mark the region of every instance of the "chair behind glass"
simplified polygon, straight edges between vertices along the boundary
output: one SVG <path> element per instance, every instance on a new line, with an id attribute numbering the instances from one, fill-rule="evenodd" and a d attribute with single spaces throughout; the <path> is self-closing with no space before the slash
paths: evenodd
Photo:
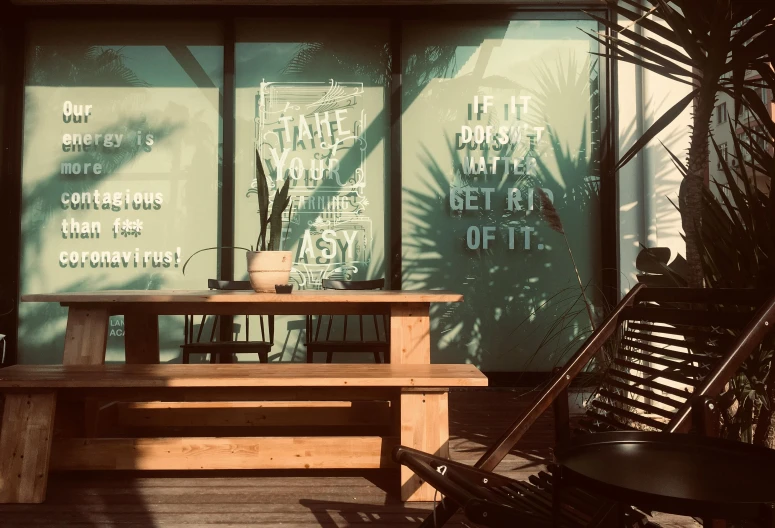
<path id="1" fill-rule="evenodd" d="M 358 320 L 359 328 L 358 339 L 348 339 L 347 332 L 348 323 L 350 316 L 344 315 L 329 315 L 307 316 L 307 340 L 305 344 L 307 349 L 307 363 L 314 363 L 314 353 L 326 352 L 326 363 L 332 363 L 334 353 L 372 353 L 376 363 L 386 362 L 390 363 L 389 320 L 385 314 L 358 314 Z M 386 281 L 382 278 L 371 280 L 354 281 L 323 279 L 322 283 L 323 289 L 340 290 L 382 290 Z M 364 333 L 364 318 L 369 319 L 369 324 L 373 324 L 374 339 L 367 339 Z M 333 324 L 341 320 L 343 324 L 341 332 L 337 330 L 338 324 Z M 379 322 L 380 318 L 382 322 L 381 330 Z"/>

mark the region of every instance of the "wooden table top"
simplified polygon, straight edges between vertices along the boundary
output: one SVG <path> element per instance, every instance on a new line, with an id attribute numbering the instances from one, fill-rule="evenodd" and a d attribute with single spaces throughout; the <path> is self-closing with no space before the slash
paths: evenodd
<path id="1" fill-rule="evenodd" d="M 332 364 L 277 363 L 273 364 L 207 364 L 185 365 L 178 364 L 134 365 L 115 364 L 86 366 L 40 365 L 16 365 L 0 370 L 0 388 L 149 388 L 174 387 L 428 387 L 487 386 L 488 380 L 475 366 L 467 364 L 416 364 L 412 365 L 390 364 Z"/>
<path id="2" fill-rule="evenodd" d="M 339 290 L 301 290 L 290 294 L 260 293 L 249 291 L 185 290 L 107 290 L 105 291 L 75 292 L 22 295 L 21 302 L 56 302 L 64 304 L 86 303 L 91 304 L 140 303 L 280 303 L 284 304 L 301 303 L 337 303 L 341 304 L 354 303 L 393 304 L 400 303 L 441 303 L 462 302 L 463 295 L 443 290 L 373 290 L 361 291 Z"/>

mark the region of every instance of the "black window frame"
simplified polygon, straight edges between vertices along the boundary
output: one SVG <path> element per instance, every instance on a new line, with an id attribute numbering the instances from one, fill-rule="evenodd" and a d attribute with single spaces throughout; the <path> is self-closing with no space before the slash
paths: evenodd
<path id="1" fill-rule="evenodd" d="M 0 299 L 0 333 L 7 333 L 6 366 L 17 362 L 18 319 L 21 261 L 21 183 L 25 65 L 25 58 L 28 47 L 28 22 L 50 18 L 66 24 L 68 20 L 96 20 L 109 18 L 140 20 L 145 19 L 179 21 L 218 20 L 222 29 L 224 51 L 223 140 L 222 187 L 219 200 L 221 244 L 225 246 L 234 244 L 235 126 L 235 27 L 237 19 L 299 17 L 299 6 L 131 5 L 80 4 L 76 5 L 7 5 L 0 23 L 0 72 L 3 76 L 2 131 L 3 154 L 1 158 L 0 205 L 7 230 L 2 240 L 6 248 L 0 261 L 0 274 L 3 278 L 0 294 L 11 299 Z M 304 18 L 324 19 L 328 17 L 388 20 L 390 25 L 391 79 L 388 108 L 390 113 L 389 192 L 386 196 L 390 210 L 386 230 L 390 289 L 400 289 L 402 280 L 401 219 L 402 215 L 401 130 L 402 33 L 404 21 L 429 20 L 556 20 L 585 18 L 584 10 L 615 21 L 617 16 L 610 9 L 590 0 L 590 4 L 556 5 L 460 4 L 439 6 L 407 5 L 321 5 L 304 7 Z M 617 197 L 617 181 L 612 171 L 617 158 L 618 117 L 614 110 L 617 94 L 615 61 L 601 58 L 600 69 L 602 139 L 600 195 L 601 279 L 604 298 L 609 305 L 616 304 L 619 294 L 619 239 Z M 224 250 L 219 257 L 218 279 L 233 279 L 234 254 Z M 225 324 L 221 332 L 228 336 L 231 330 Z"/>

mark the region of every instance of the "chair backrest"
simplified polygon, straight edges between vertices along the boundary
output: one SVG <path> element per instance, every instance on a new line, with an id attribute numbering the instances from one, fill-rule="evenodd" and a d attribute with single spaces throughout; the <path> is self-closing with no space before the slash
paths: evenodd
<path id="1" fill-rule="evenodd" d="M 609 357 L 596 396 L 590 401 L 586 416 L 578 423 L 581 430 L 587 432 L 618 430 L 667 430 L 680 419 L 681 411 L 691 406 L 691 399 L 731 352 L 755 312 L 767 299 L 766 293 L 759 290 L 690 289 L 686 288 L 645 288 L 635 298 L 633 304 L 622 311 L 619 323 L 619 332 L 608 344 Z M 705 396 L 718 396 L 718 390 L 714 390 Z"/>
<path id="2" fill-rule="evenodd" d="M 758 290 L 667 288 L 650 288 L 638 283 L 611 312 L 567 363 L 552 378 L 547 386 L 476 463 L 476 467 L 492 471 L 537 419 L 555 402 L 567 397 L 567 389 L 573 380 L 604 347 L 615 352 L 604 359 L 602 387 L 581 424 L 581 430 L 588 432 L 617 429 L 649 429 L 670 432 L 686 432 L 691 424 L 692 403 L 699 398 L 718 396 L 728 382 L 775 325 L 775 294 Z"/>
<path id="3" fill-rule="evenodd" d="M 378 279 L 349 281 L 342 280 L 322 279 L 322 289 L 343 290 L 380 290 L 384 288 L 385 284 L 385 278 Z M 382 315 L 383 325 L 383 331 L 381 335 L 377 315 L 372 313 L 373 327 L 377 341 L 383 341 L 387 342 L 389 337 L 388 320 L 386 315 Z M 308 333 L 312 341 L 321 341 L 321 329 L 324 316 L 318 314 L 314 332 L 312 329 L 313 325 L 312 316 L 308 316 Z M 326 333 L 322 340 L 328 341 L 331 340 L 331 333 L 335 316 L 328 316 L 326 328 Z M 359 335 L 360 341 L 364 341 L 364 329 L 363 316 L 369 314 L 362 314 L 358 316 L 359 318 Z M 343 317 L 342 341 L 347 341 L 347 334 L 348 316 L 344 315 Z"/>
<path id="4" fill-rule="evenodd" d="M 379 279 L 367 280 L 350 281 L 326 279 L 321 280 L 323 289 L 346 290 L 380 290 L 384 288 L 385 282 L 384 277 Z"/>
<path id="5" fill-rule="evenodd" d="M 213 290 L 229 291 L 252 290 L 250 281 L 208 279 L 208 289 Z M 274 316 L 270 315 L 268 318 L 268 325 L 269 340 L 266 339 L 266 333 L 264 320 L 264 316 L 259 316 L 261 335 L 261 340 L 270 343 L 274 343 Z M 186 315 L 184 321 L 185 343 L 194 343 L 194 317 Z M 197 333 L 196 342 L 200 342 L 209 315 L 202 315 Z M 214 342 L 217 327 L 221 316 L 214 316 L 213 322 L 209 338 L 209 342 Z M 245 341 L 249 341 L 250 316 L 245 314 Z"/>
<path id="6" fill-rule="evenodd" d="M 251 290 L 252 288 L 250 281 L 246 280 L 239 281 L 231 280 L 226 280 L 208 279 L 208 289 L 213 290 L 235 291 L 236 290 Z"/>

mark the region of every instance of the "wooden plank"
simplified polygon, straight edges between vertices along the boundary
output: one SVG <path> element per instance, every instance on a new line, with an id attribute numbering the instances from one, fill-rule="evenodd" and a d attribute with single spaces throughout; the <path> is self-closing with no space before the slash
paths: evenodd
<path id="1" fill-rule="evenodd" d="M 280 304 L 313 303 L 325 304 L 330 303 L 344 304 L 351 303 L 385 303 L 390 304 L 403 303 L 460 302 L 464 299 L 461 294 L 440 290 L 315 290 L 303 290 L 294 292 L 290 295 L 271 293 L 258 293 L 251 291 L 185 290 L 115 290 L 111 291 L 77 292 L 45 294 L 30 294 L 22 296 L 22 302 L 56 302 L 64 304 L 84 303 L 93 304 L 138 303 L 148 304 L 155 303 L 251 303 Z"/>
<path id="2" fill-rule="evenodd" d="M 6 394 L 2 426 L 0 430 L 0 503 L 41 503 L 45 499 L 52 439 L 56 397 L 56 393 Z"/>
<path id="3" fill-rule="evenodd" d="M 324 364 L 289 363 L 285 364 L 249 364 L 181 365 L 177 364 L 149 365 L 126 365 L 116 364 L 95 366 L 17 365 L 0 370 L 0 388 L 23 388 L 27 387 L 50 388 L 171 388 L 198 387 L 243 387 L 247 388 L 270 387 L 429 387 L 487 386 L 487 378 L 473 365 L 459 364 L 445 365 L 345 364 Z"/>
<path id="4" fill-rule="evenodd" d="M 73 306 L 69 308 L 65 336 L 63 364 L 68 365 L 99 365 L 104 364 L 109 324 L 109 311 L 105 308 L 84 308 Z"/>
<path id="5" fill-rule="evenodd" d="M 173 402 L 117 403 L 118 421 L 122 427 L 177 427 L 292 426 L 298 425 L 322 427 L 336 425 L 371 425 L 388 424 L 391 414 L 390 402 L 386 401 L 368 402 L 191 402 L 179 403 Z"/>
<path id="6" fill-rule="evenodd" d="M 356 3 L 352 0 L 188 0 L 12 0 L 14 4 L 38 6 L 73 5 L 149 5 L 153 6 L 162 5 L 215 5 L 221 7 L 230 5 L 241 6 L 339 6 L 349 8 Z M 361 0 L 361 5 L 382 6 L 402 5 L 407 6 L 429 6 L 470 5 L 472 0 Z M 543 4 L 556 5 L 558 0 L 488 0 L 488 5 L 539 5 Z M 606 6 L 604 0 L 563 0 L 562 6 L 575 6 L 586 7 L 591 5 L 601 7 Z"/>
<path id="7" fill-rule="evenodd" d="M 160 388 L 84 387 L 86 388 L 58 389 L 58 402 L 80 402 L 87 398 L 100 398 L 107 401 L 153 402 L 224 402 L 289 401 L 312 402 L 345 401 L 391 401 L 397 399 L 399 388 L 393 387 L 256 387 L 249 388 L 241 387 L 192 387 Z M 9 392 L 15 389 L 4 389 Z"/>
<path id="8" fill-rule="evenodd" d="M 390 456 L 392 448 L 398 443 L 398 438 L 343 436 L 339 437 L 288 437 L 154 438 L 61 439 L 54 444 L 51 459 L 51 468 L 58 470 L 206 470 L 229 469 L 319 469 L 382 468 L 395 467 Z"/>
<path id="9" fill-rule="evenodd" d="M 109 309 L 112 315 L 139 313 L 143 314 L 152 313 L 158 315 L 264 315 L 305 315 L 310 314 L 335 315 L 382 314 L 389 314 L 390 303 L 375 303 L 361 302 L 339 303 L 302 302 L 292 303 L 257 302 L 227 302 L 213 303 L 171 302 L 167 303 L 155 302 L 146 303 L 134 302 L 133 303 L 91 304 L 74 303 L 70 305 L 105 307 Z"/>
<path id="10" fill-rule="evenodd" d="M 430 364 L 430 330 L 429 303 L 404 303 L 391 305 L 390 338 L 390 358 L 392 364 Z"/>
<path id="11" fill-rule="evenodd" d="M 129 364 L 158 364 L 160 360 L 158 315 L 149 313 L 130 312 L 124 315 L 124 328 L 125 362 Z"/>
<path id="12" fill-rule="evenodd" d="M 401 421 L 401 445 L 446 458 L 449 458 L 449 435 L 448 392 L 404 390 L 401 395 L 400 409 Z M 400 496 L 402 501 L 433 501 L 435 490 L 416 476 L 408 467 L 401 466 L 400 487 Z"/>

